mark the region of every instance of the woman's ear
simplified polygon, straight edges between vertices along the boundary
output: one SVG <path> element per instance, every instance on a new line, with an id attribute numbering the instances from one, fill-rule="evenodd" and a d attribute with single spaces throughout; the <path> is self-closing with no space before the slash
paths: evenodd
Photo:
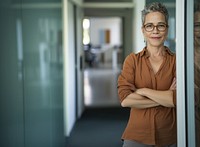
<path id="1" fill-rule="evenodd" d="M 143 34 L 144 40 L 145 44 L 146 42 L 146 40 L 144 27 L 141 27 L 141 30 Z"/>
<path id="2" fill-rule="evenodd" d="M 143 27 L 141 27 L 141 31 L 142 31 L 144 38 L 145 36 L 145 31 Z"/>
<path id="3" fill-rule="evenodd" d="M 142 25 L 141 30 L 144 36 L 144 27 Z"/>

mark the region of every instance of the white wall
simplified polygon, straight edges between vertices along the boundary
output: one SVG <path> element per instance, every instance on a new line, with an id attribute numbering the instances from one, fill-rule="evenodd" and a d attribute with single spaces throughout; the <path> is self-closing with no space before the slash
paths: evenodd
<path id="1" fill-rule="evenodd" d="M 141 28 L 142 26 L 141 14 L 141 10 L 145 9 L 144 8 L 145 2 L 145 0 L 133 0 L 135 3 L 135 5 L 133 13 L 134 18 L 133 21 L 133 48 L 134 46 L 133 52 L 137 53 L 137 52 L 141 51 L 144 47 L 145 46 L 144 39 Z"/>
<path id="2" fill-rule="evenodd" d="M 82 25 L 83 15 L 83 11 L 81 7 L 77 7 L 76 14 L 76 19 L 77 25 L 76 23 L 77 28 L 76 31 L 77 47 L 76 45 L 77 49 L 77 67 L 76 65 L 77 69 L 77 94 L 78 92 L 77 98 L 77 102 L 78 106 L 77 111 L 78 117 L 81 117 L 81 115 L 83 112 L 85 107 L 84 102 L 84 83 L 83 66 L 83 61 L 84 63 L 83 56 L 83 32 Z M 82 70 L 81 68 L 82 65 Z"/>
<path id="3" fill-rule="evenodd" d="M 74 30 L 74 17 L 73 4 L 71 3 L 67 0 L 63 0 L 63 43 L 64 63 L 64 118 L 65 136 L 69 136 L 74 124 L 76 119 L 75 114 L 76 113 L 75 108 L 75 62 L 75 49 Z"/>
<path id="4" fill-rule="evenodd" d="M 121 18 L 115 17 L 109 17 L 107 18 L 90 18 L 90 34 L 91 44 L 94 45 L 100 45 L 99 31 L 102 29 L 109 29 L 110 31 L 110 45 L 121 45 L 122 43 L 122 38 L 121 40 L 122 32 L 122 23 Z"/>
<path id="5" fill-rule="evenodd" d="M 80 117 L 84 109 L 83 87 L 83 72 L 81 69 L 80 60 L 82 59 L 79 57 L 83 56 L 82 41 L 82 21 L 83 15 L 82 10 L 80 6 L 81 1 L 75 0 L 72 2 L 67 0 L 63 0 L 63 43 L 64 65 L 64 119 L 65 125 L 64 123 L 65 131 L 65 136 L 70 136 L 71 130 L 73 129 L 76 119 L 76 111 L 77 109 L 78 117 Z M 77 73 L 77 84 L 76 82 L 76 78 L 75 69 Z M 76 5 L 76 15 L 74 10 L 75 9 L 74 5 Z M 75 28 L 77 33 L 76 36 L 76 40 L 75 37 Z M 78 107 L 76 110 L 76 101 L 77 101 Z M 75 59 L 77 63 L 77 65 L 75 65 L 75 64 Z M 76 98 L 76 91 L 77 93 L 77 100 Z M 76 18 L 76 24 L 74 23 Z M 76 51 L 76 57 L 75 54 L 75 49 Z M 74 58 L 77 57 L 77 59 Z"/>

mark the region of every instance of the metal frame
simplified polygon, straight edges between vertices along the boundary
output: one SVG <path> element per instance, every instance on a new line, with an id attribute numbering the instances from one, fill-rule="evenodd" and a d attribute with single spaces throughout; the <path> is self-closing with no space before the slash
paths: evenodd
<path id="1" fill-rule="evenodd" d="M 178 147 L 195 147 L 195 124 L 194 119 L 195 121 L 194 114 L 195 114 L 194 109 L 194 67 L 190 65 L 194 65 L 194 56 L 193 33 L 193 9 L 194 5 L 193 0 L 176 0 L 176 52 L 177 58 L 176 62 L 177 68 L 177 125 Z"/>
<path id="2" fill-rule="evenodd" d="M 195 115 L 194 106 L 195 108 L 194 99 L 194 66 L 191 65 L 194 65 L 194 38 L 193 25 L 194 19 L 193 21 L 194 15 L 194 0 L 187 0 L 186 9 L 186 80 L 187 102 L 187 139 L 188 147 L 195 147 Z"/>
<path id="3" fill-rule="evenodd" d="M 178 142 L 177 140 L 178 147 L 186 147 L 186 114 L 185 116 L 186 109 L 186 105 L 185 98 L 186 100 L 185 91 L 185 84 L 186 86 L 185 79 L 185 44 L 182 42 L 185 42 L 186 38 L 185 37 L 185 12 L 185 0 L 176 0 L 176 53 L 177 57 L 176 59 L 177 73 L 177 136 Z"/>

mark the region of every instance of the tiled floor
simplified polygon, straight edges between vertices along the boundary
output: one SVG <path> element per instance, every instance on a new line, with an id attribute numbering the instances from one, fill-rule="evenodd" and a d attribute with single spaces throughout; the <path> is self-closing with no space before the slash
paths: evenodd
<path id="1" fill-rule="evenodd" d="M 84 97 L 85 105 L 88 106 L 94 107 L 113 106 L 118 106 L 119 104 L 118 96 L 117 91 L 117 79 L 120 71 L 119 67 L 118 69 L 113 69 L 107 65 L 104 65 L 97 68 L 89 68 L 85 69 L 84 74 Z"/>

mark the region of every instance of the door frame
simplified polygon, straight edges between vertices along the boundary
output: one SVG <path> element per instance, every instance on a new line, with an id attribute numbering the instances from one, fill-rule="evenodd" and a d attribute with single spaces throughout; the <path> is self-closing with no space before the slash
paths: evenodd
<path id="1" fill-rule="evenodd" d="M 193 0 L 176 0 L 176 53 L 177 79 L 177 127 L 178 147 L 195 147 L 195 137 L 194 108 L 194 67 L 190 65 L 194 65 L 194 57 L 193 50 L 194 52 L 193 41 L 193 22 L 193 9 L 194 5 Z"/>

